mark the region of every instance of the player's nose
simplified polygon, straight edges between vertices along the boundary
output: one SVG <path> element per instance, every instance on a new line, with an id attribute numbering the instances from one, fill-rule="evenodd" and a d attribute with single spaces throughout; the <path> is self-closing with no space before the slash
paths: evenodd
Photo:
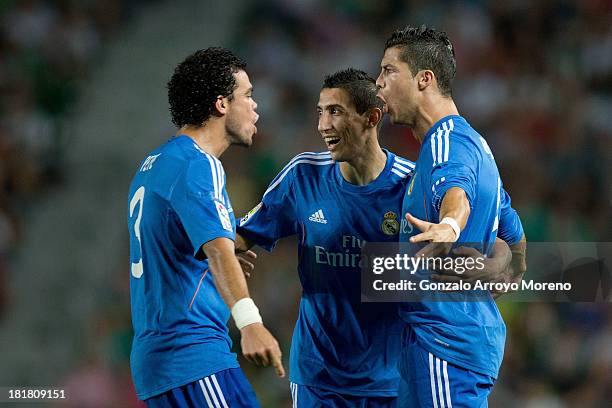
<path id="1" fill-rule="evenodd" d="M 323 134 L 323 133 L 332 129 L 331 122 L 327 117 L 328 115 L 323 114 L 319 117 L 318 124 L 318 129 L 319 133 Z"/>

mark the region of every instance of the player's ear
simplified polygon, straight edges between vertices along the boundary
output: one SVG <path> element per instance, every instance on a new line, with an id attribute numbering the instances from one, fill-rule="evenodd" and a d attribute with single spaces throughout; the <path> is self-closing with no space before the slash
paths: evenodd
<path id="1" fill-rule="evenodd" d="M 367 113 L 367 127 L 370 127 L 369 128 L 378 126 L 382 118 L 383 114 L 381 109 L 377 108 L 371 108 Z"/>
<path id="2" fill-rule="evenodd" d="M 218 115 L 222 115 L 226 114 L 227 110 L 228 103 L 227 98 L 226 98 L 221 95 L 219 95 L 216 100 L 215 103 L 215 107 Z"/>
<path id="3" fill-rule="evenodd" d="M 432 70 L 421 70 L 417 75 L 418 87 L 420 91 L 422 91 L 433 84 L 435 80 L 435 76 Z"/>

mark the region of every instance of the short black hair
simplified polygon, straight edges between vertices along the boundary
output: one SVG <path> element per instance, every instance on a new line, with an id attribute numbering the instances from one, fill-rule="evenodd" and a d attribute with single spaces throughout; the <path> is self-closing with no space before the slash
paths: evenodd
<path id="1" fill-rule="evenodd" d="M 345 90 L 348 94 L 355 106 L 356 110 L 360 115 L 373 108 L 378 108 L 382 110 L 384 105 L 382 101 L 377 96 L 377 88 L 374 79 L 363 71 L 352 68 L 348 68 L 326 76 L 324 82 L 322 89 L 329 88 L 339 88 Z"/>
<path id="2" fill-rule="evenodd" d="M 173 123 L 179 128 L 188 125 L 201 126 L 214 113 L 214 104 L 218 96 L 231 97 L 236 85 L 234 73 L 245 69 L 246 63 L 227 49 L 220 47 L 211 47 L 206 49 L 197 51 L 189 56 L 175 68 L 173 75 L 167 85 L 169 105 Z"/>
<path id="3" fill-rule="evenodd" d="M 451 42 L 445 32 L 432 29 L 423 25 L 417 28 L 409 26 L 392 33 L 385 43 L 385 50 L 392 47 L 401 47 L 400 59 L 407 63 L 413 75 L 422 70 L 427 69 L 433 71 L 436 77 L 441 94 L 445 96 L 452 96 L 452 82 L 455 76 L 456 70 L 456 62 L 454 49 Z"/>

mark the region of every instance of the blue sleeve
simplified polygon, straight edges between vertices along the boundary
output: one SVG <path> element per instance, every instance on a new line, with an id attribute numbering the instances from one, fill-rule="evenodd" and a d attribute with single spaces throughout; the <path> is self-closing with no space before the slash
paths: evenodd
<path id="1" fill-rule="evenodd" d="M 471 206 L 474 200 L 476 188 L 477 158 L 479 155 L 478 148 L 467 138 L 453 133 L 447 138 L 433 136 L 431 142 L 432 153 L 435 165 L 432 170 L 431 179 L 432 203 L 437 213 L 439 213 L 442 201 L 444 196 L 449 189 L 453 187 L 458 187 L 464 190 Z"/>
<path id="2" fill-rule="evenodd" d="M 503 189 L 501 190 L 500 205 L 499 226 L 497 236 L 501 239 L 505 241 L 508 245 L 512 245 L 520 241 L 524 233 L 521 221 L 516 211 L 511 206 L 511 201 L 510 197 L 506 191 Z"/>
<path id="3" fill-rule="evenodd" d="M 262 198 L 261 202 L 241 219 L 237 227 L 237 232 L 246 238 L 268 251 L 272 250 L 279 239 L 296 234 L 297 230 L 296 202 L 292 188 L 294 175 L 291 167 L 287 166 L 271 183 Z"/>
<path id="4" fill-rule="evenodd" d="M 208 160 L 204 159 L 191 162 L 187 168 L 178 179 L 172 191 L 170 202 L 188 236 L 193 248 L 195 256 L 203 244 L 219 237 L 224 237 L 235 240 L 235 236 L 228 210 L 224 199 L 225 177 L 222 167 L 217 160 L 207 156 Z"/>

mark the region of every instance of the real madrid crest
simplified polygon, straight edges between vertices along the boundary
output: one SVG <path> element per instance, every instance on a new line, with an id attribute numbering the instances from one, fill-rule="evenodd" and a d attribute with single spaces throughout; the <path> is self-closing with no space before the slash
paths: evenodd
<path id="1" fill-rule="evenodd" d="M 389 235 L 394 235 L 398 234 L 400 226 L 399 222 L 397 220 L 397 215 L 394 211 L 389 211 L 384 214 L 384 219 L 381 225 L 381 229 L 384 234 Z"/>

